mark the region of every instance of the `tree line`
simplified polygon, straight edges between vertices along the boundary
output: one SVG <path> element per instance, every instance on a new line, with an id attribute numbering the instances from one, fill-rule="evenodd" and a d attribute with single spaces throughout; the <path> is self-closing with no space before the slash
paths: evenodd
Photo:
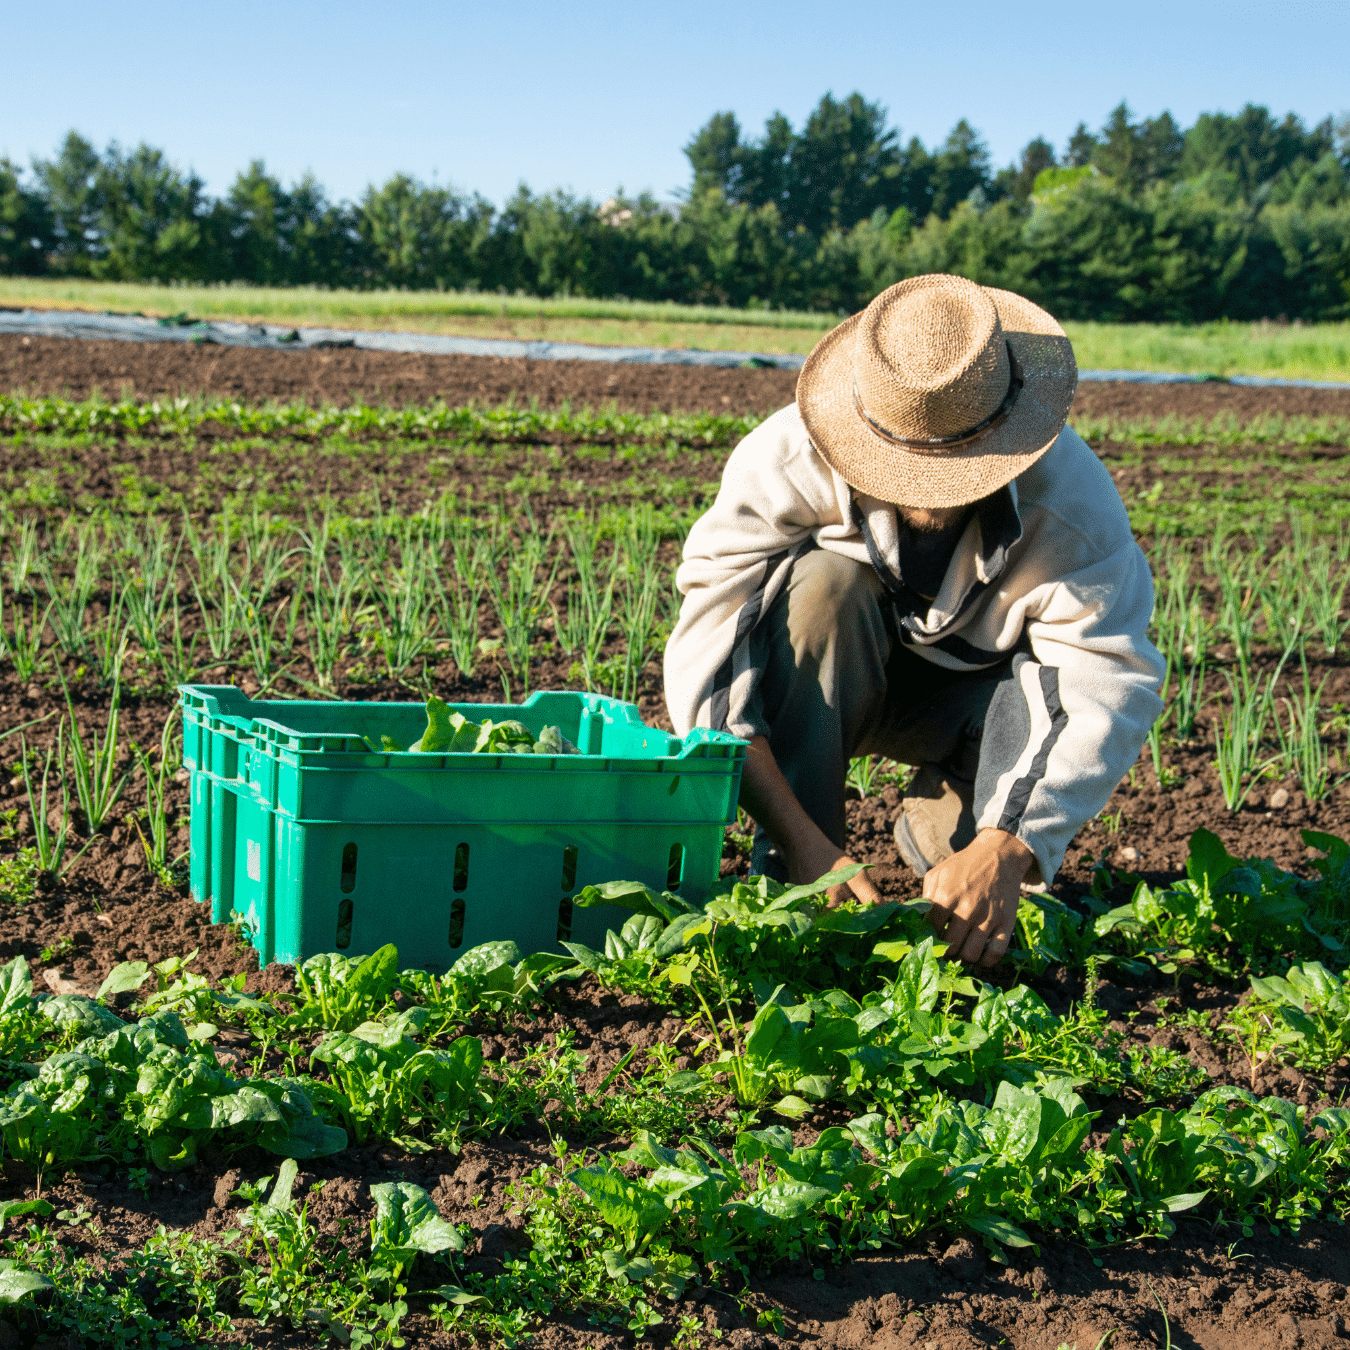
<path id="1" fill-rule="evenodd" d="M 849 312 L 906 275 L 943 270 L 1024 293 L 1064 318 L 1109 320 L 1330 319 L 1350 317 L 1350 116 L 1313 125 L 1249 104 L 1236 114 L 1206 113 L 1184 131 L 1169 114 L 1135 120 L 1123 102 L 1096 133 L 1081 123 L 1060 151 L 1038 136 L 1010 166 L 995 171 L 987 145 L 964 119 L 934 148 L 901 137 L 882 107 L 856 93 L 840 100 L 827 93 L 799 129 L 776 113 L 757 136 L 747 136 L 732 113 L 717 113 L 684 146 L 692 177 L 678 204 L 620 192 L 603 203 L 561 191 L 537 194 L 524 185 L 500 208 L 482 197 L 397 174 L 352 202 L 334 202 L 311 175 L 286 185 L 255 160 L 219 198 L 152 146 L 96 148 L 72 130 L 55 156 L 25 168 L 0 158 L 0 272 L 12 274 L 363 288 L 461 289 Z"/>

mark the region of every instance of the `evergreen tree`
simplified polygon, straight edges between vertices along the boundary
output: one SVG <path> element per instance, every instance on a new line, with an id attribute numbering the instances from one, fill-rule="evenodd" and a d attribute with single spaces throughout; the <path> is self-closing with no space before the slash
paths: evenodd
<path id="1" fill-rule="evenodd" d="M 771 204 L 782 213 L 786 212 L 790 173 L 790 164 L 796 139 L 789 120 L 782 114 L 776 112 L 766 121 L 764 135 L 760 140 L 743 147 L 740 159 L 740 180 L 734 184 L 726 200 L 758 208 Z"/>
<path id="2" fill-rule="evenodd" d="M 1083 167 L 1090 163 L 1097 146 L 1097 138 L 1089 130 L 1085 122 L 1080 121 L 1067 142 L 1063 163 L 1066 168 Z"/>
<path id="3" fill-rule="evenodd" d="M 1335 147 L 1333 130 L 1329 119 L 1309 132 L 1292 112 L 1277 123 L 1266 107 L 1248 104 L 1237 115 L 1202 114 L 1185 134 L 1179 169 L 1183 177 L 1196 178 L 1216 169 L 1234 176 L 1243 195 L 1250 201 L 1258 190 L 1275 178 L 1282 169 L 1310 166 Z"/>
<path id="4" fill-rule="evenodd" d="M 746 147 L 742 145 L 740 124 L 732 112 L 716 113 L 683 149 L 693 169 L 693 179 L 689 192 L 690 198 L 696 198 L 710 190 L 718 190 L 727 201 L 741 201 L 741 178 Z"/>
<path id="5" fill-rule="evenodd" d="M 210 231 L 203 228 L 211 208 L 203 194 L 203 182 L 194 172 L 183 173 L 169 163 L 162 151 L 144 144 L 125 154 L 114 142 L 106 152 L 97 176 L 96 190 L 99 203 L 98 230 L 103 257 L 93 264 L 94 274 L 114 279 L 208 280 L 219 273 L 218 259 L 213 258 Z"/>
<path id="6" fill-rule="evenodd" d="M 993 196 L 997 199 L 1008 197 L 1020 206 L 1026 203 L 1032 194 L 1036 177 L 1047 168 L 1056 167 L 1056 159 L 1053 147 L 1044 138 L 1036 137 L 1025 146 L 1016 165 L 1011 165 L 996 174 L 993 186 Z"/>
<path id="7" fill-rule="evenodd" d="M 421 184 L 407 175 L 399 174 L 387 181 L 381 188 L 369 187 L 360 204 L 357 222 L 362 240 L 367 246 L 373 284 L 418 289 L 457 289 L 479 282 L 473 251 L 483 210 L 492 210 L 480 199 L 469 199 L 451 189 Z M 545 294 L 566 286 L 561 274 L 551 273 L 543 284 L 549 287 Z"/>
<path id="8" fill-rule="evenodd" d="M 1111 113 L 1096 142 L 1090 162 L 1129 193 L 1140 193 L 1149 183 L 1174 177 L 1181 161 L 1183 136 L 1169 112 L 1135 123 L 1131 121 L 1127 104 L 1122 101 Z"/>
<path id="9" fill-rule="evenodd" d="M 932 211 L 934 191 L 933 177 L 935 160 L 917 137 L 912 137 L 901 156 L 900 171 L 897 186 L 897 203 L 906 209 L 911 220 L 922 223 Z"/>
<path id="10" fill-rule="evenodd" d="M 40 193 L 29 190 L 21 181 L 19 167 L 0 157 L 0 274 L 38 274 L 46 269 L 46 254 L 52 244 L 52 224 L 45 200 Z"/>
<path id="11" fill-rule="evenodd" d="M 885 109 L 855 93 L 840 102 L 827 93 L 808 118 L 792 146 L 787 165 L 787 185 L 783 214 L 788 226 L 800 226 L 817 239 L 831 228 L 848 228 L 871 215 L 875 208 L 893 206 L 900 172 L 897 132 L 887 130 Z"/>
<path id="12" fill-rule="evenodd" d="M 933 195 L 931 209 L 943 218 L 951 214 L 958 204 L 968 199 L 976 189 L 987 196 L 992 186 L 990 178 L 990 159 L 987 146 L 965 119 L 960 119 L 934 158 L 932 169 Z"/>
<path id="13" fill-rule="evenodd" d="M 104 254 L 100 228 L 104 204 L 101 189 L 102 163 L 92 145 L 72 130 L 67 136 L 56 158 L 50 161 L 35 161 L 34 170 L 52 223 L 53 237 L 53 263 L 56 270 L 86 275 L 90 273 L 93 261 Z"/>

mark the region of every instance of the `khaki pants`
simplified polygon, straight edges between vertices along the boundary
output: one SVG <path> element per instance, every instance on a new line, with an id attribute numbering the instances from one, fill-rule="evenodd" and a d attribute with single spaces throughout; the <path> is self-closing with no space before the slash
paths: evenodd
<path id="1" fill-rule="evenodd" d="M 909 792 L 919 797 L 941 793 L 943 779 L 949 784 L 943 834 L 950 840 L 943 857 L 973 839 L 979 806 L 987 800 L 998 776 L 1022 749 L 1000 750 L 997 765 L 984 753 L 986 719 L 999 696 L 1018 697 L 1009 659 L 988 670 L 952 672 L 914 655 L 897 638 L 894 617 L 882 585 L 870 567 L 823 549 L 812 549 L 797 559 L 789 582 L 762 619 L 752 639 L 752 661 L 762 674 L 745 715 L 767 737 L 777 762 L 803 809 L 841 850 L 846 843 L 845 778 L 851 757 L 875 753 L 924 769 Z M 751 870 L 786 880 L 786 866 L 766 835 L 757 830 Z"/>

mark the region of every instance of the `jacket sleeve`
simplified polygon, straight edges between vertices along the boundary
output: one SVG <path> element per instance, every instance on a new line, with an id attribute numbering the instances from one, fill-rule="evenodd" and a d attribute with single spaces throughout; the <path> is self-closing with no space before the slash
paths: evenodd
<path id="1" fill-rule="evenodd" d="M 723 728 L 747 737 L 759 729 L 745 720 L 757 677 L 750 666 L 750 634 L 787 578 L 795 552 L 809 546 L 815 530 L 841 518 L 833 473 L 809 449 L 794 406 L 775 414 L 741 442 L 727 462 L 716 500 L 689 532 L 675 583 L 683 598 L 678 621 L 666 648 L 664 663 L 666 701 L 675 729 L 683 736 L 695 725 Z"/>
<path id="2" fill-rule="evenodd" d="M 1147 561 L 1132 537 L 1110 555 L 1033 589 L 1020 603 L 1025 644 L 989 711 L 976 788 L 977 823 L 1011 832 L 1033 851 L 1041 880 L 1052 882 L 1073 835 L 1104 806 L 1113 790 L 1132 766 L 1162 705 L 1158 692 L 1164 670 L 1162 658 L 1145 634 L 1153 608 L 1153 588 Z"/>

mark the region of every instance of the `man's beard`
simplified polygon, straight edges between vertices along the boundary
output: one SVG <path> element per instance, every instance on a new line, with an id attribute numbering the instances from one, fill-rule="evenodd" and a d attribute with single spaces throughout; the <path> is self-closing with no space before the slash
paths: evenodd
<path id="1" fill-rule="evenodd" d="M 900 526 L 914 536 L 931 536 L 945 533 L 963 524 L 968 520 L 972 507 L 965 507 L 946 520 L 937 520 L 931 519 L 917 520 L 910 518 L 902 509 L 898 513 Z"/>

